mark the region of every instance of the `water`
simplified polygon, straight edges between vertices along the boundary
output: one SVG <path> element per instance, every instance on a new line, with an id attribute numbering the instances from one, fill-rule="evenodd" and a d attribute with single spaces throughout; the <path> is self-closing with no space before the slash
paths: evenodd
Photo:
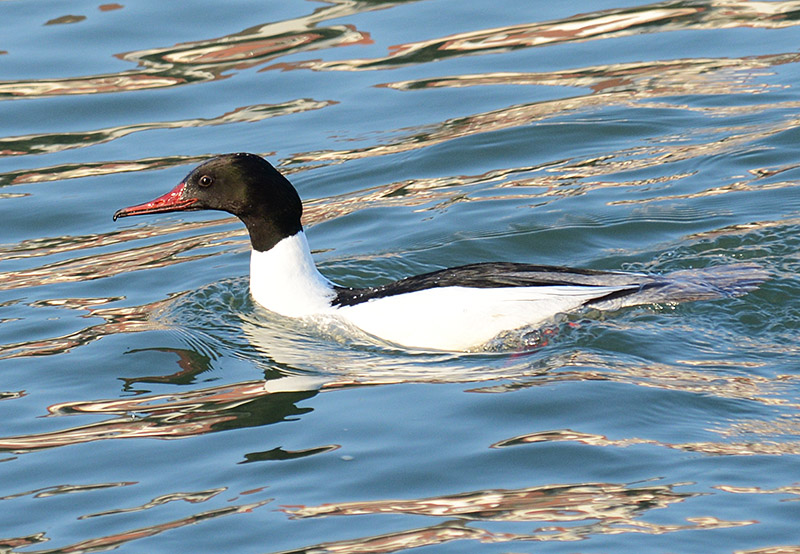
<path id="1" fill-rule="evenodd" d="M 420 546 L 419 552 L 800 552 L 798 377 L 800 173 L 797 157 L 800 71 L 798 2 L 577 2 L 351 1 L 329 2 L 60 3 L 0 2 L 0 220 L 0 543 L 4 552 L 401 552 Z M 662 272 L 745 261 L 765 267 L 773 278 L 750 295 L 707 302 L 571 315 L 492 351 L 464 354 L 406 351 L 274 316 L 253 305 L 247 291 L 248 247 L 241 224 L 222 213 L 186 213 L 111 222 L 114 210 L 162 195 L 209 154 L 233 151 L 263 153 L 293 180 L 306 202 L 305 224 L 321 270 L 343 285 L 364 286 L 463 263 L 497 260 Z"/>

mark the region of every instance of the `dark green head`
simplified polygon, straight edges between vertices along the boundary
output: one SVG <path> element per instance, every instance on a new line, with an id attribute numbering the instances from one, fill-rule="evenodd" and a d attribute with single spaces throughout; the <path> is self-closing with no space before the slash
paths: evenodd
<path id="1" fill-rule="evenodd" d="M 147 203 L 122 209 L 114 213 L 114 218 L 146 214 L 207 209 L 225 211 L 234 215 L 244 222 L 249 232 L 253 249 L 266 251 L 284 238 L 295 234 L 301 230 L 302 203 L 292 184 L 266 160 L 254 154 L 237 153 L 221 155 L 203 163 L 190 172 L 172 191 Z"/>

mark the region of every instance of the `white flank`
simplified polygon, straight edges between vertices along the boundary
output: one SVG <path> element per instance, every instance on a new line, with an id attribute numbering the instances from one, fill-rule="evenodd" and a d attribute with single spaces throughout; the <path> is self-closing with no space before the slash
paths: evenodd
<path id="1" fill-rule="evenodd" d="M 251 250 L 250 287 L 251 293 L 256 302 L 271 311 L 290 317 L 299 317 L 332 312 L 331 301 L 335 294 L 329 281 L 319 273 L 312 258 L 304 232 L 300 231 L 294 235 L 283 239 L 267 252 Z"/>
<path id="2" fill-rule="evenodd" d="M 404 346 L 441 350 L 464 351 L 485 344 L 502 332 L 545 323 L 558 314 L 574 310 L 589 300 L 620 290 L 625 287 L 541 286 L 529 287 L 482 288 L 451 287 L 430 289 L 378 299 L 339 309 L 337 313 L 367 333 Z"/>

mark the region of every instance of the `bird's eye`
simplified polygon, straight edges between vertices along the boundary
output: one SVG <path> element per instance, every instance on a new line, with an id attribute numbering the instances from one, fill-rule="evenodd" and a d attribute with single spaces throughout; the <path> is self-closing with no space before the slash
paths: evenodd
<path id="1" fill-rule="evenodd" d="M 198 184 L 203 187 L 207 187 L 211 185 L 213 183 L 213 179 L 209 176 L 208 175 L 204 175 L 199 179 Z"/>

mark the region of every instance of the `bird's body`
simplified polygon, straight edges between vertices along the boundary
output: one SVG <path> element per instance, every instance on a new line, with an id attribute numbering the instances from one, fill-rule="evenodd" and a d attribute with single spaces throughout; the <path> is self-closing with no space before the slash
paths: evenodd
<path id="1" fill-rule="evenodd" d="M 322 315 L 336 315 L 372 335 L 405 346 L 451 350 L 465 350 L 487 342 L 503 331 L 543 323 L 555 314 L 570 311 L 593 299 L 619 291 L 622 287 L 606 286 L 579 286 L 564 284 L 538 284 L 530 286 L 475 287 L 467 285 L 467 274 L 476 279 L 476 265 L 446 270 L 439 280 L 446 286 L 435 286 L 436 273 L 394 282 L 388 286 L 365 289 L 347 289 L 333 284 L 318 271 L 311 257 L 304 231 L 283 239 L 267 252 L 251 251 L 251 294 L 257 303 L 276 313 L 295 318 Z M 504 264 L 509 269 L 515 264 Z M 460 272 L 465 279 L 457 278 Z"/>
<path id="2" fill-rule="evenodd" d="M 477 348 L 505 331 L 540 325 L 552 320 L 555 315 L 588 306 L 607 310 L 651 302 L 678 302 L 741 294 L 757 286 L 766 277 L 763 271 L 753 265 L 737 264 L 695 272 L 682 271 L 666 276 L 624 272 L 610 272 L 501 262 L 472 264 L 403 279 L 381 286 L 357 289 L 343 287 L 329 281 L 316 268 L 300 220 L 302 205 L 292 185 L 264 159 L 251 154 L 230 154 L 209 160 L 190 173 L 173 191 L 153 201 L 118 211 L 114 217 L 181 210 L 220 209 L 237 215 L 247 226 L 251 240 L 250 288 L 255 301 L 267 309 L 292 318 L 335 316 L 380 339 L 408 347 L 459 351 Z"/>

